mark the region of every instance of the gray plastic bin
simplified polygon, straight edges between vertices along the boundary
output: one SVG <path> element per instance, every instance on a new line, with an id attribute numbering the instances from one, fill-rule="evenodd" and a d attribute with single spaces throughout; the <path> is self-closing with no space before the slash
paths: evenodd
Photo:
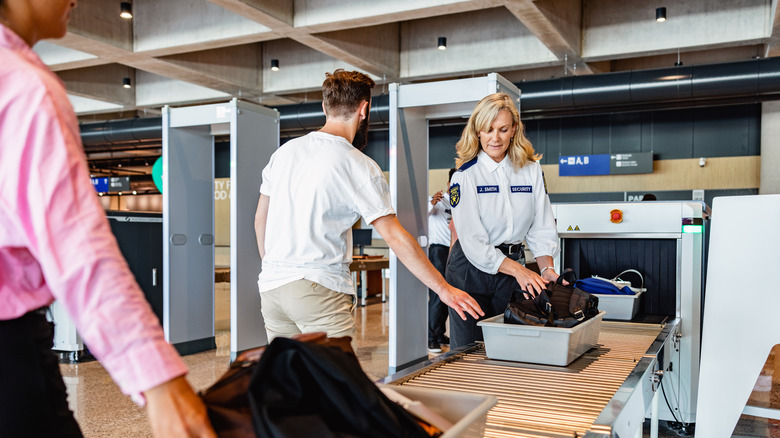
<path id="1" fill-rule="evenodd" d="M 485 395 L 462 392 L 398 385 L 387 385 L 391 388 L 407 398 L 421 402 L 426 406 L 452 423 L 454 425 L 440 437 L 443 438 L 460 438 L 483 437 L 488 412 L 497 402 L 497 397 L 490 395 Z"/>
<path id="2" fill-rule="evenodd" d="M 606 312 L 600 311 L 598 315 L 572 328 L 542 327 L 503 323 L 503 313 L 476 323 L 482 327 L 487 358 L 495 359 L 533 363 L 540 364 L 566 366 L 591 348 L 597 344 L 602 320 Z"/>
<path id="3" fill-rule="evenodd" d="M 634 295 L 595 294 L 592 294 L 599 298 L 598 309 L 606 312 L 605 319 L 612 320 L 622 320 L 627 321 L 632 319 L 638 312 L 641 295 L 643 294 L 644 290 L 640 290 Z"/>

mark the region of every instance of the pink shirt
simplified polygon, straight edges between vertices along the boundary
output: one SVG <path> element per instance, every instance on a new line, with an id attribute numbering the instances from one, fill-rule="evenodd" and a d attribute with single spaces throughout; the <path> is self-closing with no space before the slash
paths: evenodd
<path id="1" fill-rule="evenodd" d="M 97 357 L 124 392 L 140 404 L 144 403 L 142 392 L 187 372 L 186 368 L 178 354 L 164 339 L 163 331 L 121 254 L 90 181 L 76 118 L 61 82 L 17 34 L 0 24 L 0 320 L 13 319 L 58 300 L 63 304 L 92 353 Z"/>

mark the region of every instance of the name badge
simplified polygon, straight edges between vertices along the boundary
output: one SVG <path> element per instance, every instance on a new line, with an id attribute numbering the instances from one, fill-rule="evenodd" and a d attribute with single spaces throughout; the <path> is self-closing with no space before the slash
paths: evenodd
<path id="1" fill-rule="evenodd" d="M 532 193 L 532 186 L 511 186 L 511 193 Z"/>
<path id="2" fill-rule="evenodd" d="M 499 191 L 499 186 L 497 185 L 491 185 L 487 186 L 477 186 L 477 192 L 480 193 L 498 193 Z"/>

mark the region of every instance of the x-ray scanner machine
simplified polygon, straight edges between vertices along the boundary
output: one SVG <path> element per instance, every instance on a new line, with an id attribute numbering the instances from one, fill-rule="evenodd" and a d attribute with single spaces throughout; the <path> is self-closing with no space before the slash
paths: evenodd
<path id="1" fill-rule="evenodd" d="M 391 84 L 389 88 L 390 95 L 389 138 L 390 186 L 394 205 L 399 221 L 410 234 L 416 237 L 423 248 L 427 247 L 428 153 L 428 127 L 431 120 L 469 117 L 478 101 L 491 93 L 504 92 L 511 96 L 519 107 L 520 90 L 510 82 L 495 73 L 483 77 L 417 84 Z M 389 369 L 391 373 L 427 359 L 427 288 L 407 269 L 402 265 L 391 250 L 390 255 L 390 306 Z"/>

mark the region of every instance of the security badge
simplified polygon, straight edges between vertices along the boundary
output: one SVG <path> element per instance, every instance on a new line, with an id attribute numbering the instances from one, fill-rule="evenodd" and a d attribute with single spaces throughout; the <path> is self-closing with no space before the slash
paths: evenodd
<path id="1" fill-rule="evenodd" d="M 486 185 L 482 186 L 477 186 L 477 193 L 499 193 L 499 186 L 497 185 Z"/>
<path id="2" fill-rule="evenodd" d="M 460 198 L 460 185 L 457 183 L 451 185 L 449 190 L 450 200 L 451 207 L 455 207 L 459 204 Z M 499 185 L 488 185 L 486 186 L 477 186 L 477 193 L 481 194 L 488 193 L 499 193 Z M 532 186 L 510 186 L 510 193 L 532 193 L 533 191 Z"/>
<path id="3" fill-rule="evenodd" d="M 450 185 L 449 191 L 450 203 L 452 207 L 456 207 L 459 203 L 460 199 L 460 187 L 458 183 L 457 183 Z"/>
<path id="4" fill-rule="evenodd" d="M 477 186 L 477 194 L 494 193 L 500 193 L 499 185 L 486 185 L 484 186 Z M 527 185 L 525 186 L 510 186 L 510 193 L 532 193 L 533 191 L 532 186 Z"/>

